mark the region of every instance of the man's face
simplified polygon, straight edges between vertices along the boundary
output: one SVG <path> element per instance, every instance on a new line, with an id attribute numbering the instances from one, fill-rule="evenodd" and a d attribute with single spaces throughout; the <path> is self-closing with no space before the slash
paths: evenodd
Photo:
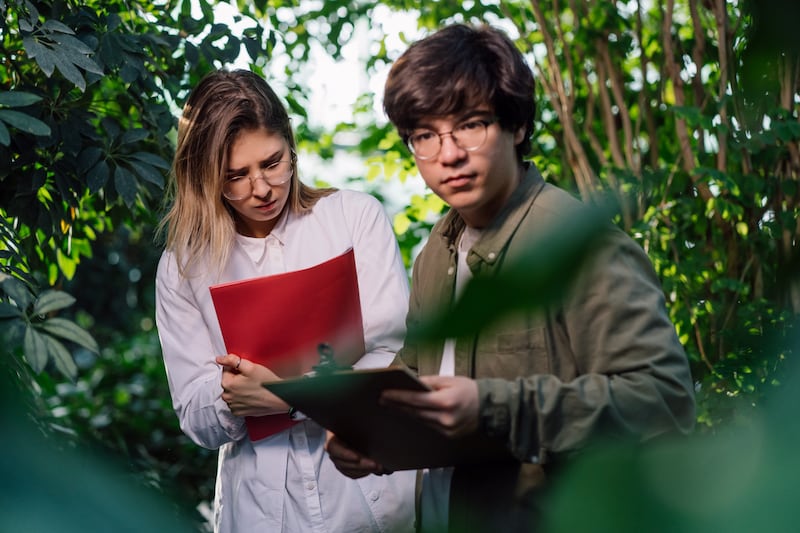
<path id="1" fill-rule="evenodd" d="M 519 182 L 523 169 L 516 159 L 515 145 L 519 143 L 524 135 L 524 128 L 512 133 L 502 129 L 489 109 L 477 109 L 466 113 L 421 121 L 409 137 L 409 142 L 415 155 L 416 163 L 424 181 L 433 192 L 458 212 L 469 226 L 480 228 L 486 226 L 502 208 Z"/>

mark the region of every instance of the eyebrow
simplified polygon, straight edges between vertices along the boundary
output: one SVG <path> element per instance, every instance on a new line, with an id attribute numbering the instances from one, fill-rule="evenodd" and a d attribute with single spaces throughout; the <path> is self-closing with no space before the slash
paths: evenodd
<path id="1" fill-rule="evenodd" d="M 258 162 L 261 167 L 261 165 L 274 163 L 280 161 L 286 151 L 285 147 Z M 249 169 L 246 166 L 241 168 L 230 168 L 225 171 L 225 176 L 232 176 L 244 174 L 248 174 L 247 173 Z"/>
<path id="2" fill-rule="evenodd" d="M 492 116 L 492 111 L 488 109 L 475 109 L 466 112 L 453 120 L 453 125 L 458 125 L 469 120 L 480 117 L 484 118 Z M 409 130 L 409 133 L 413 133 L 416 130 L 424 129 L 429 130 L 433 129 L 430 124 L 422 120 L 419 124 Z"/>

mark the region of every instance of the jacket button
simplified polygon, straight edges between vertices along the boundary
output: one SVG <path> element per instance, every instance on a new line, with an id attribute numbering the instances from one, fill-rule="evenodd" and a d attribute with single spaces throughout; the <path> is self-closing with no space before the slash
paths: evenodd
<path id="1" fill-rule="evenodd" d="M 448 268 L 447 274 L 450 276 L 452 276 L 454 272 L 455 268 L 451 266 L 451 267 Z"/>
<path id="2" fill-rule="evenodd" d="M 494 252 L 490 252 L 488 255 L 488 259 L 493 262 L 496 257 L 496 254 Z"/>

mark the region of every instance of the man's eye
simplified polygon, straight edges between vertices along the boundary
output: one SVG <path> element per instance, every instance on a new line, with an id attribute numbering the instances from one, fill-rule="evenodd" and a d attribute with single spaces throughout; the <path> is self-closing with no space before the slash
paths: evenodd
<path id="1" fill-rule="evenodd" d="M 229 176 L 226 181 L 230 183 L 235 183 L 244 179 L 246 178 L 243 176 Z"/>
<path id="2" fill-rule="evenodd" d="M 415 134 L 411 137 L 413 142 L 424 142 L 429 140 L 433 138 L 435 134 L 429 131 L 426 131 Z"/>
<path id="3" fill-rule="evenodd" d="M 462 131 L 466 131 L 478 129 L 485 127 L 486 124 L 485 121 L 479 120 L 469 121 L 461 124 L 455 129 Z"/>

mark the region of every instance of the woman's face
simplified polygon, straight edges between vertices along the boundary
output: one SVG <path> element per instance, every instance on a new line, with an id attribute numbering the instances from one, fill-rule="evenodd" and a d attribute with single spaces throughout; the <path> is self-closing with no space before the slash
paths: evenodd
<path id="1" fill-rule="evenodd" d="M 292 154 L 285 138 L 262 129 L 242 131 L 230 147 L 228 157 L 229 164 L 224 177 L 227 187 L 241 193 L 233 195 L 226 194 L 226 201 L 234 211 L 237 231 L 243 235 L 253 237 L 266 237 L 277 223 L 287 203 L 292 182 L 291 173 L 284 182 L 285 172 L 280 172 L 285 166 L 285 162 L 292 160 Z M 242 199 L 230 199 L 231 196 Z M 269 182 L 280 184 L 269 185 Z M 249 191 L 250 195 L 244 196 Z"/>

